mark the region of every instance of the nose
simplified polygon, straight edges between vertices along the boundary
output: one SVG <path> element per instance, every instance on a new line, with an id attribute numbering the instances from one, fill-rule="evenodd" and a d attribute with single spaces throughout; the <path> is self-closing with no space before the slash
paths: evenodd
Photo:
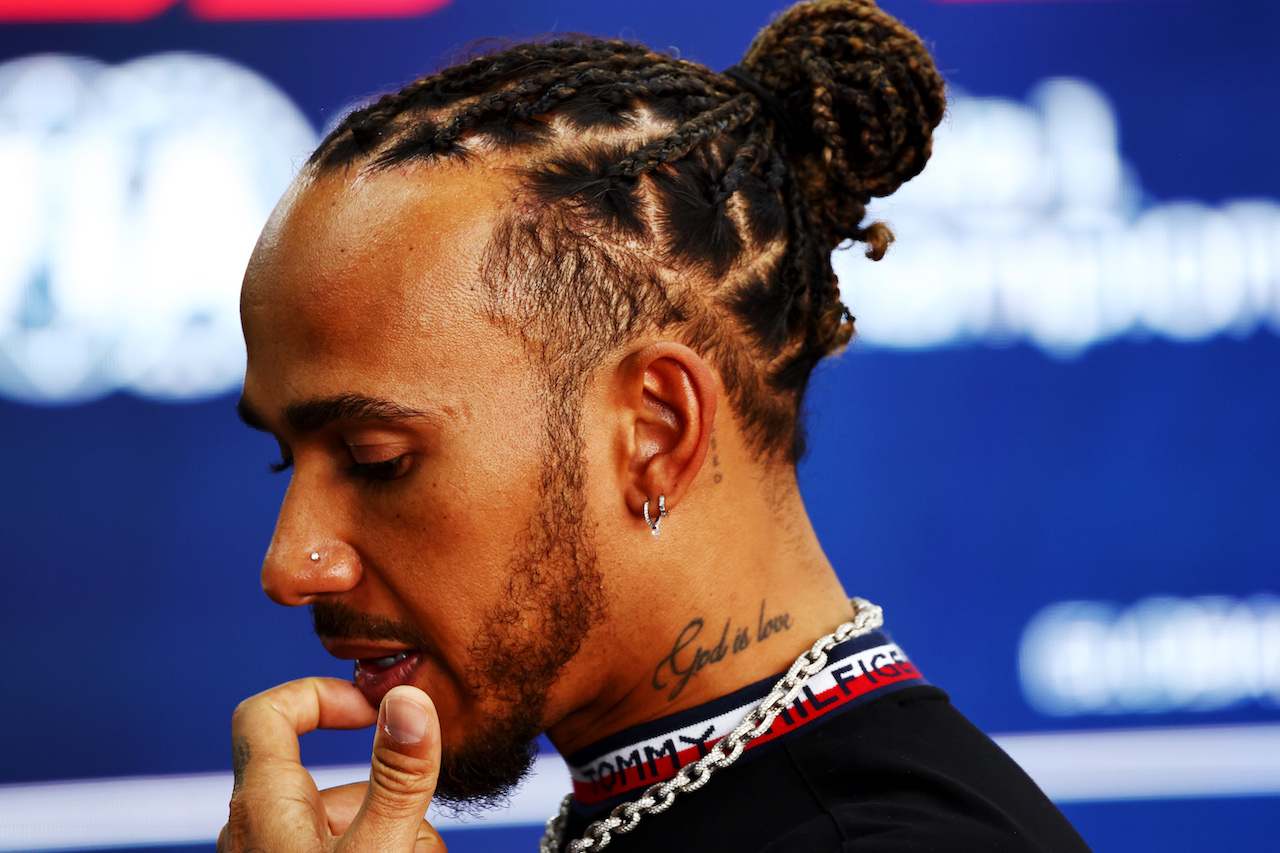
<path id="1" fill-rule="evenodd" d="M 308 485 L 296 471 L 283 501 L 273 536 L 262 565 L 261 581 L 263 589 L 272 600 L 288 607 L 308 604 L 323 596 L 352 590 L 358 583 L 362 574 L 358 554 L 342 534 L 341 514 L 332 495 L 325 496 L 325 490 Z"/>

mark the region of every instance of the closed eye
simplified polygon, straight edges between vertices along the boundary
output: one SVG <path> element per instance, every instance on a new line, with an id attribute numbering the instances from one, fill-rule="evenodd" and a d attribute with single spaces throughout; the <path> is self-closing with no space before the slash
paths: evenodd
<path id="1" fill-rule="evenodd" d="M 348 473 L 353 476 L 376 481 L 389 481 L 397 479 L 407 473 L 411 456 L 404 454 L 384 461 L 362 463 L 358 462 L 353 463 L 348 469 Z"/>

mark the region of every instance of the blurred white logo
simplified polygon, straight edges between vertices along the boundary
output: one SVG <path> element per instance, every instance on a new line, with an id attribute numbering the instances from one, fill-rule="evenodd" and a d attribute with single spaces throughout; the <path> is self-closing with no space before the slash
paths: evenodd
<path id="1" fill-rule="evenodd" d="M 1268 594 L 1242 600 L 1223 596 L 1193 598 L 1151 597 L 1124 610 L 1101 602 L 1071 601 L 1049 605 L 1034 617 L 1023 632 L 1019 657 L 1022 690 L 1029 703 L 1041 712 L 1056 716 L 1183 711 L 1210 711 L 1256 703 L 1280 706 L 1280 599 Z"/>
<path id="2" fill-rule="evenodd" d="M 317 135 L 289 99 L 256 73 L 217 58 L 167 53 L 113 68 L 80 58 L 41 55 L 0 64 L 0 199 L 0 395 L 33 402 L 79 402 L 122 389 L 156 399 L 190 399 L 226 392 L 242 381 L 244 359 L 236 307 L 240 277 L 259 229 Z M 1052 354 L 1069 354 L 1118 335 L 1153 332 L 1176 340 L 1197 340 L 1223 332 L 1246 334 L 1265 322 L 1280 331 L 1280 203 L 1245 199 L 1216 208 L 1189 202 L 1142 207 L 1137 179 L 1119 157 L 1113 111 L 1103 94 L 1083 80 L 1053 79 L 1038 86 L 1027 104 L 956 94 L 927 170 L 892 198 L 873 205 L 872 216 L 890 221 L 900 238 L 885 263 L 867 264 L 851 251 L 835 255 L 845 298 L 860 318 L 861 341 L 869 345 L 917 348 L 1028 339 Z"/>
<path id="3" fill-rule="evenodd" d="M 161 399 L 197 398 L 227 391 L 243 379 L 244 355 L 238 320 L 238 286 L 256 237 L 299 162 L 317 143 L 315 132 L 290 100 L 257 74 L 219 58 L 165 53 L 114 67 L 67 56 L 34 56 L 0 64 L 0 199 L 0 395 L 33 402 L 79 402 L 122 389 Z"/>
<path id="4" fill-rule="evenodd" d="M 1031 93 L 1029 104 L 952 92 L 954 103 L 937 134 L 933 158 L 923 173 L 892 197 L 872 204 L 871 217 L 891 223 L 899 239 L 884 262 L 868 265 L 855 250 L 835 255 L 843 296 L 859 320 L 860 339 L 871 346 L 915 347 L 1026 340 L 1053 354 L 1070 355 L 1100 341 L 1126 334 L 1156 334 L 1179 341 L 1200 340 L 1223 332 L 1245 334 L 1266 323 L 1280 333 L 1280 206 L 1271 200 L 1239 200 L 1215 209 L 1195 202 L 1163 203 L 1144 208 L 1137 176 L 1119 157 L 1114 111 L 1103 93 L 1084 80 L 1046 80 Z"/>

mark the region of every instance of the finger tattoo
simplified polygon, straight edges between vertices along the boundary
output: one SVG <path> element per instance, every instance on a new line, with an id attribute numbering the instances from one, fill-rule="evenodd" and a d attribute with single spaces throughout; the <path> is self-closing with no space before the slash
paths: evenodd
<path id="1" fill-rule="evenodd" d="M 233 790 L 238 790 L 243 784 L 245 771 L 250 758 L 251 751 L 248 739 L 242 736 L 234 736 L 233 741 L 233 771 L 234 777 Z"/>

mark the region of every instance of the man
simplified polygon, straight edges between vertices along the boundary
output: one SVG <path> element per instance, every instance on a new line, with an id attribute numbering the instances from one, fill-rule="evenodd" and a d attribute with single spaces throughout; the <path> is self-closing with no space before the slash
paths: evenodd
<path id="1" fill-rule="evenodd" d="M 262 570 L 263 589 L 282 605 L 310 605 L 325 648 L 356 663 L 353 683 L 307 678 L 247 699 L 232 720 L 237 784 L 220 850 L 443 850 L 441 839 L 421 817 L 434 795 L 461 802 L 502 795 L 528 767 L 532 739 L 544 731 L 574 769 L 574 793 L 543 849 L 888 850 L 1084 850 L 1066 822 L 1012 762 L 957 714 L 877 628 L 879 609 L 846 596 L 809 523 L 795 479 L 803 388 L 816 361 L 842 348 L 854 331 L 830 267 L 829 252 L 844 239 L 862 240 L 877 259 L 890 239 L 883 226 L 862 224 L 867 198 L 888 193 L 921 169 L 944 106 L 942 84 L 917 37 L 868 1 L 820 0 L 795 7 L 758 36 L 742 65 L 722 74 L 623 42 L 571 40 L 516 46 L 426 78 L 352 115 L 317 150 L 267 224 L 245 278 L 241 307 L 249 358 L 240 416 L 276 437 L 292 478 Z M 298 761 L 297 736 L 318 727 L 356 728 L 378 723 L 369 785 L 318 793 Z M 774 695 L 769 689 L 818 640 L 818 653 Z M 753 732 L 726 737 L 753 708 Z"/>

